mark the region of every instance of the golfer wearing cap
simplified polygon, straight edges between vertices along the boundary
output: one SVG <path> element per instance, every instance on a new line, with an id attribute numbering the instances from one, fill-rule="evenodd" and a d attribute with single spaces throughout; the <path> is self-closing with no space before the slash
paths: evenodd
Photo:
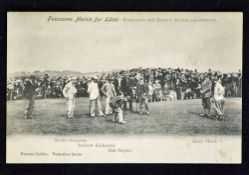
<path id="1" fill-rule="evenodd" d="M 88 86 L 88 90 L 87 91 L 89 95 L 90 105 L 90 115 L 91 117 L 95 117 L 96 112 L 99 117 L 105 117 L 104 113 L 103 112 L 100 99 L 100 95 L 99 88 L 97 82 L 97 77 L 95 76 L 94 75 L 91 79 L 91 81 Z"/>
<path id="2" fill-rule="evenodd" d="M 69 83 L 66 84 L 63 90 L 63 94 L 64 96 L 67 100 L 67 117 L 69 118 L 73 118 L 75 106 L 75 95 L 77 92 L 77 90 L 75 86 L 76 80 L 76 79 L 77 78 L 73 77 L 69 79 Z"/>

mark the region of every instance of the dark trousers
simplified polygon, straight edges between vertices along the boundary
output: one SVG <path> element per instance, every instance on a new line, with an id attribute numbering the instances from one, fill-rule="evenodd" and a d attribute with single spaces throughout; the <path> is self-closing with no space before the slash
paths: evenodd
<path id="1" fill-rule="evenodd" d="M 181 89 L 176 89 L 177 99 L 177 100 L 181 100 Z"/>
<path id="2" fill-rule="evenodd" d="M 32 96 L 26 99 L 26 103 L 25 114 L 26 117 L 29 117 L 33 115 L 33 113 L 35 105 L 35 95 L 32 95 Z"/>
<path id="3" fill-rule="evenodd" d="M 131 98 L 126 98 L 128 99 L 129 109 L 129 110 L 133 110 L 133 99 Z M 127 102 L 124 102 L 123 106 L 125 111 L 126 109 L 127 111 Z"/>

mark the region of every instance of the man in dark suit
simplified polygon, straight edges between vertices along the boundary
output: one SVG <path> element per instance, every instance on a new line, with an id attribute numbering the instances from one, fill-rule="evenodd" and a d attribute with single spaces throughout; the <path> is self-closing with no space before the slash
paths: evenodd
<path id="1" fill-rule="evenodd" d="M 139 114 L 141 115 L 143 114 L 150 115 L 148 103 L 148 84 L 143 82 L 145 81 L 142 79 L 140 79 L 139 83 L 137 85 L 137 93 L 139 104 Z M 145 107 L 145 111 L 143 113 L 143 106 Z"/>
<path id="2" fill-rule="evenodd" d="M 120 75 L 117 75 L 114 80 L 115 91 L 117 92 L 121 90 L 121 83 L 122 79 Z"/>
<path id="3" fill-rule="evenodd" d="M 130 87 L 130 83 L 128 78 L 126 74 L 125 74 L 121 81 L 121 88 L 120 88 L 125 98 L 129 99 L 129 104 L 130 102 L 130 98 L 131 94 L 130 90 L 131 91 Z M 127 104 L 125 101 L 124 106 L 124 110 L 127 110 Z M 130 108 L 131 110 L 131 106 L 130 104 Z"/>
<path id="4" fill-rule="evenodd" d="M 27 119 L 29 118 L 33 118 L 33 113 L 35 105 L 35 101 L 36 91 L 37 86 L 35 82 L 35 77 L 33 76 L 31 76 L 30 79 L 25 82 L 24 94 L 26 101 L 26 108 L 24 113 L 24 117 Z"/>
<path id="5" fill-rule="evenodd" d="M 210 74 L 208 74 L 207 76 L 206 74 L 204 81 L 202 83 L 202 89 L 200 91 L 202 95 L 202 104 L 205 111 L 206 112 L 199 115 L 201 116 L 206 116 L 210 117 L 211 116 L 210 111 L 211 105 L 210 96 L 211 98 L 211 93 L 212 83 L 209 78 Z"/>

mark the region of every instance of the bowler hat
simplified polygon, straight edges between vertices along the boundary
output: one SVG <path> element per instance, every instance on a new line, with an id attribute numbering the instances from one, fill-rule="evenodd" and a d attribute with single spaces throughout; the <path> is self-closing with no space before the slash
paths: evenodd
<path id="1" fill-rule="evenodd" d="M 97 80 L 97 76 L 95 74 L 92 78 L 92 79 Z"/>
<path id="2" fill-rule="evenodd" d="M 68 81 L 76 80 L 76 77 L 72 77 L 68 79 L 70 80 Z"/>

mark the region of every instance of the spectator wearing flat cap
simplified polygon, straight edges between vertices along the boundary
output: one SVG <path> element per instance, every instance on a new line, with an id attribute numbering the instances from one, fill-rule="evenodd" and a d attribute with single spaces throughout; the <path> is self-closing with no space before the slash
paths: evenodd
<path id="1" fill-rule="evenodd" d="M 63 90 L 63 94 L 65 98 L 66 96 L 67 104 L 67 116 L 68 118 L 72 118 L 74 117 L 75 103 L 75 95 L 77 92 L 77 90 L 75 86 L 76 82 L 76 78 L 74 77 L 73 77 L 69 79 L 69 83 L 67 83 Z"/>
<path id="2" fill-rule="evenodd" d="M 100 98 L 100 94 L 96 76 L 94 76 L 91 78 L 91 82 L 89 83 L 87 91 L 89 95 L 90 105 L 90 116 L 95 118 L 96 112 L 99 117 L 105 117 L 105 116 L 102 109 Z"/>

